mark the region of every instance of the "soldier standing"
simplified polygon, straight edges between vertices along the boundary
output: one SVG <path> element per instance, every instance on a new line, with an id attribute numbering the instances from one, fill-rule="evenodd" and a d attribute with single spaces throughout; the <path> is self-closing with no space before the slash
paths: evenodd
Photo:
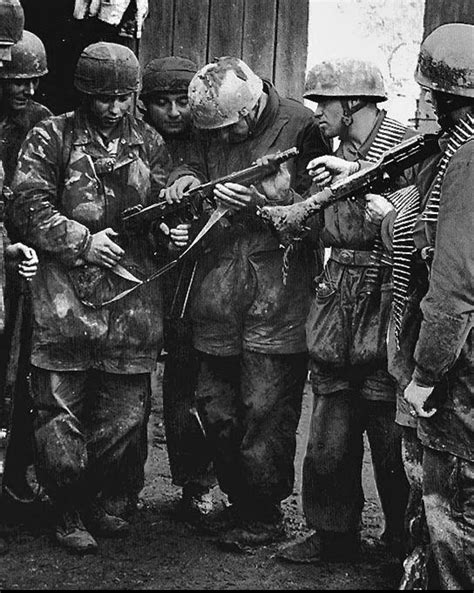
<path id="1" fill-rule="evenodd" d="M 48 73 L 45 48 L 41 40 L 34 34 L 25 30 L 20 40 L 11 47 L 11 60 L 4 63 L 0 70 L 0 158 L 4 171 L 5 194 L 12 180 L 20 148 L 29 130 L 41 120 L 52 115 L 49 109 L 33 100 L 41 77 Z M 5 344 L 9 344 L 13 329 L 13 320 L 17 318 L 16 308 L 20 302 L 23 308 L 22 314 L 24 321 L 21 331 L 21 350 L 20 354 L 17 393 L 15 397 L 14 417 L 11 428 L 9 450 L 14 456 L 11 463 L 6 458 L 3 485 L 4 493 L 15 501 L 26 502 L 31 501 L 34 495 L 26 479 L 26 469 L 32 462 L 32 429 L 26 383 L 29 363 L 31 332 L 31 301 L 29 287 L 19 280 L 17 274 L 8 274 L 5 287 L 7 325 L 5 335 Z"/>
<path id="2" fill-rule="evenodd" d="M 441 154 L 421 168 L 416 180 L 423 202 L 423 211 L 414 228 L 415 263 L 410 269 L 419 271 L 412 279 L 401 326 L 407 330 L 399 335 L 400 345 L 393 363 L 394 373 L 402 388 L 412 416 L 418 421 L 417 433 L 423 447 L 422 462 L 422 492 L 424 508 L 436 573 L 428 577 L 428 588 L 473 590 L 474 584 L 473 546 L 474 542 L 474 422 L 473 417 L 474 371 L 473 357 L 474 277 L 473 228 L 474 214 L 472 191 L 474 184 L 474 65 L 472 49 L 474 45 L 474 25 L 456 23 L 443 25 L 428 35 L 421 45 L 415 79 L 428 94 L 443 133 L 439 141 Z M 393 244 L 397 239 L 396 227 L 392 220 Z M 421 302 L 421 315 L 416 315 L 416 305 Z M 424 262 L 427 269 L 423 275 L 419 264 Z"/>
<path id="3" fill-rule="evenodd" d="M 291 494 L 294 480 L 294 458 L 302 395 L 307 373 L 307 361 L 304 326 L 309 304 L 311 280 L 315 270 L 313 249 L 303 244 L 292 254 L 287 269 L 287 283 L 283 281 L 284 256 L 277 239 L 255 213 L 255 203 L 290 203 L 297 192 L 304 193 L 311 183 L 305 167 L 311 159 L 328 151 L 312 113 L 297 101 L 280 97 L 271 83 L 262 80 L 242 61 L 233 57 L 222 57 L 201 69 L 189 84 L 189 97 L 193 122 L 200 133 L 204 148 L 203 175 L 208 181 L 247 167 L 259 157 L 295 146 L 301 151 L 284 175 L 290 177 L 291 190 L 280 191 L 280 176 L 261 183 L 259 190 L 232 183 L 216 186 L 215 197 L 232 211 L 210 239 L 199 262 L 200 276 L 191 304 L 194 344 L 200 356 L 197 396 L 198 407 L 211 448 L 219 486 L 229 497 L 232 506 L 214 522 L 221 545 L 232 548 L 270 543 L 285 537 L 281 501 Z"/>
<path id="4" fill-rule="evenodd" d="M 391 204 L 378 196 L 368 196 L 365 204 L 349 199 L 330 205 L 321 215 L 320 234 L 325 247 L 331 248 L 330 257 L 321 276 L 316 282 L 316 292 L 307 321 L 307 336 L 314 401 L 310 433 L 303 469 L 303 508 L 309 526 L 317 531 L 304 540 L 293 544 L 280 552 L 279 559 L 297 563 L 317 562 L 321 559 L 350 559 L 359 553 L 361 514 L 364 502 L 361 475 L 364 446 L 362 437 L 366 431 L 370 445 L 376 482 L 385 518 L 385 530 L 381 538 L 399 554 L 403 539 L 408 486 L 401 459 L 400 436 L 394 423 L 396 406 L 395 382 L 388 372 L 386 342 L 391 303 L 391 264 L 377 254 L 377 240 L 380 244 L 381 221 Z M 318 62 L 307 75 L 304 97 L 318 103 L 315 115 L 326 137 L 341 139 L 335 157 L 322 157 L 309 164 L 318 183 L 328 182 L 332 161 L 342 161 L 350 173 L 360 169 L 360 160 L 376 161 L 385 150 L 401 142 L 410 132 L 405 126 L 390 118 L 376 104 L 387 99 L 380 70 L 370 62 L 349 58 Z"/>
<path id="5" fill-rule="evenodd" d="M 170 168 L 170 157 L 158 132 L 129 113 L 139 82 L 139 64 L 132 51 L 121 45 L 99 42 L 84 49 L 76 66 L 74 81 L 83 99 L 78 110 L 42 121 L 29 134 L 22 149 L 12 187 L 14 197 L 11 208 L 12 224 L 41 252 L 39 273 L 32 284 L 34 319 L 32 347 L 32 384 L 37 474 L 56 511 L 55 537 L 59 544 L 75 553 L 93 552 L 98 548 L 94 536 L 121 536 L 128 532 L 128 522 L 106 512 L 99 496 L 109 480 L 114 484 L 129 446 L 137 450 L 150 391 L 150 373 L 155 366 L 162 338 L 160 286 L 151 283 L 140 287 L 134 280 L 145 280 L 156 267 L 147 232 L 129 239 L 117 235 L 121 212 L 128 207 L 150 204 L 164 185 Z M 132 284 L 139 287 L 122 298 L 122 291 Z"/>
<path id="6" fill-rule="evenodd" d="M 195 394 L 198 366 L 198 357 L 192 343 L 192 326 L 188 308 L 189 298 L 198 263 L 194 260 L 185 262 L 163 278 L 165 325 L 164 331 L 166 355 L 163 376 L 163 402 L 167 449 L 173 483 L 183 488 L 177 516 L 186 520 L 192 520 L 212 510 L 212 497 L 209 491 L 215 482 L 208 445 L 196 419 L 191 413 L 195 406 Z M 198 69 L 195 63 L 186 58 L 171 56 L 152 60 L 143 69 L 141 97 L 146 109 L 145 120 L 157 130 L 165 140 L 173 161 L 173 167 L 180 167 L 199 158 L 200 148 L 191 125 L 190 108 L 188 102 L 188 85 Z M 173 183 L 173 173 L 167 183 Z"/>

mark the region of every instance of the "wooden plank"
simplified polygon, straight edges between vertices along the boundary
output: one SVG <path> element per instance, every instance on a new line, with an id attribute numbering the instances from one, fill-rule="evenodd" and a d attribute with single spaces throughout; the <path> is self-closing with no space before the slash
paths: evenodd
<path id="1" fill-rule="evenodd" d="M 243 38 L 242 59 L 261 77 L 269 80 L 273 80 L 273 66 L 275 42 L 275 35 L 277 0 L 246 0 L 244 10 L 244 21 Z"/>
<path id="2" fill-rule="evenodd" d="M 474 24 L 474 12 L 473 8 L 474 2 L 471 0 L 457 0 L 453 1 L 439 0 L 425 0 L 424 31 L 424 38 L 436 28 L 442 24 L 453 22 L 457 22 L 470 24 Z"/>
<path id="3" fill-rule="evenodd" d="M 149 3 L 149 13 L 144 23 L 142 34 L 139 44 L 139 56 L 141 64 L 144 65 L 154 58 L 167 56 L 172 54 L 173 27 L 174 11 L 174 0 L 151 0 Z"/>
<path id="4" fill-rule="evenodd" d="M 186 57 L 195 61 L 200 68 L 206 63 L 208 30 L 209 0 L 175 0 L 174 38 L 173 43 L 173 51 L 175 55 Z"/>
<path id="5" fill-rule="evenodd" d="M 277 89 L 281 95 L 301 99 L 303 91 L 307 56 L 308 26 L 309 0 L 279 0 L 277 8 L 277 28 L 275 44 L 274 82 Z"/>
<path id="6" fill-rule="evenodd" d="M 242 57 L 242 42 L 244 7 L 244 0 L 211 0 L 211 4 L 209 30 L 208 62 L 212 61 L 215 57 L 228 56 Z"/>

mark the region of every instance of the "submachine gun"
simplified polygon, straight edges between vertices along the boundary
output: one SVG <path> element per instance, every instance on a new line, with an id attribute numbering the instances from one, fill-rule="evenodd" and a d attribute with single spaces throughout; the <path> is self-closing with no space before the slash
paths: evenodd
<path id="1" fill-rule="evenodd" d="M 274 228 L 282 245 L 287 246 L 300 239 L 308 229 L 305 223 L 308 219 L 321 210 L 340 200 L 347 198 L 358 199 L 368 193 L 381 193 L 393 188 L 395 180 L 405 170 L 421 162 L 440 151 L 437 134 L 415 135 L 385 152 L 376 163 L 372 164 L 316 193 L 301 202 L 286 206 L 264 206 L 259 209 L 259 215 Z"/>
<path id="2" fill-rule="evenodd" d="M 264 162 L 257 162 L 244 169 L 199 185 L 185 192 L 180 202 L 170 203 L 164 200 L 143 208 L 139 207 L 133 207 L 122 212 L 122 227 L 127 232 L 136 232 L 145 227 L 150 223 L 164 223 L 168 226 L 174 222 L 181 222 L 198 218 L 202 213 L 205 202 L 214 207 L 216 206 L 213 195 L 216 185 L 231 182 L 247 186 L 257 183 L 277 172 L 280 165 L 299 154 L 296 146 L 284 151 L 266 156 Z"/>
<path id="3" fill-rule="evenodd" d="M 217 222 L 229 209 L 214 202 L 213 193 L 217 184 L 232 182 L 247 186 L 255 184 L 276 173 L 281 164 L 298 155 L 299 151 L 295 146 L 287 150 L 270 155 L 258 160 L 249 167 L 200 185 L 185 192 L 180 202 L 172 203 L 163 200 L 147 207 L 135 206 L 122 211 L 119 233 L 119 242 L 123 234 L 133 241 L 133 236 L 144 236 L 150 231 L 155 232 L 163 222 L 170 228 L 182 222 L 198 219 L 204 210 L 205 202 L 213 207 L 210 217 L 187 248 L 180 252 L 178 256 L 161 267 L 145 279 L 138 278 L 119 263 L 109 270 L 94 264 L 85 264 L 69 270 L 69 275 L 78 297 L 85 306 L 97 309 L 116 302 L 145 284 L 151 282 L 170 270 L 194 252 L 194 248 Z M 127 281 L 129 287 L 123 290 L 111 288 L 114 276 Z M 108 297 L 104 298 L 101 288 L 107 285 Z"/>

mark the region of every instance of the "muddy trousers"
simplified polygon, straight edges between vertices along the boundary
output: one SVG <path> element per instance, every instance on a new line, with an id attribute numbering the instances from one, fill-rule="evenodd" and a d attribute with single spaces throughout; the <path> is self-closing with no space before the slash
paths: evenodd
<path id="1" fill-rule="evenodd" d="M 186 319 L 167 319 L 165 323 L 167 356 L 164 364 L 163 379 L 163 408 L 168 456 L 173 484 L 187 488 L 197 494 L 208 491 L 216 482 L 212 465 L 211 450 L 196 416 L 196 400 L 195 395 L 199 364 L 199 356 L 192 346 L 191 322 Z"/>
<path id="2" fill-rule="evenodd" d="M 202 354 L 197 390 L 197 402 L 213 455 L 215 469 L 220 487 L 227 495 L 239 514 L 245 519 L 272 523 L 281 519 L 280 502 L 291 494 L 294 481 L 294 460 L 296 445 L 296 431 L 301 411 L 302 394 L 307 374 L 307 354 L 264 354 L 245 351 L 239 356 L 220 357 Z"/>
<path id="3" fill-rule="evenodd" d="M 404 517 L 409 488 L 402 464 L 398 426 L 394 423 L 395 403 L 360 399 L 351 389 L 326 396 L 315 395 L 309 438 L 303 466 L 303 484 L 302 491 L 303 509 L 309 526 L 321 532 L 348 534 L 358 534 L 364 500 L 361 474 L 364 449 L 363 434 L 367 432 L 372 458 L 376 483 L 385 518 L 384 539 L 402 538 L 404 530 Z"/>
<path id="4" fill-rule="evenodd" d="M 436 568 L 440 588 L 447 590 L 474 590 L 474 463 L 456 456 L 425 447 L 423 455 L 423 500 L 430 537 L 432 554 Z"/>
<path id="5" fill-rule="evenodd" d="M 32 366 L 32 393 L 35 416 L 34 427 L 37 475 L 46 492 L 54 502 L 60 505 L 65 501 L 74 506 L 98 495 L 111 479 L 115 482 L 122 469 L 127 450 L 140 439 L 146 404 L 150 389 L 150 377 L 148 373 L 131 375 L 113 374 L 95 370 L 66 372 L 50 371 Z"/>

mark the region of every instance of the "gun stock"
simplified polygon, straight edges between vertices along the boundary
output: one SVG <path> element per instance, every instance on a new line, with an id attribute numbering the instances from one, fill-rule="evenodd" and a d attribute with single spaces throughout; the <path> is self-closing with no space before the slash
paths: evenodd
<path id="1" fill-rule="evenodd" d="M 276 231 L 282 244 L 286 246 L 301 238 L 307 230 L 306 223 L 313 215 L 337 201 L 350 197 L 356 199 L 368 193 L 380 193 L 393 187 L 396 178 L 405 170 L 419 163 L 439 151 L 438 135 L 429 134 L 414 136 L 384 153 L 377 162 L 342 180 L 337 182 L 317 193 L 309 196 L 306 200 L 289 206 L 265 206 L 259 209 L 259 213 Z"/>

